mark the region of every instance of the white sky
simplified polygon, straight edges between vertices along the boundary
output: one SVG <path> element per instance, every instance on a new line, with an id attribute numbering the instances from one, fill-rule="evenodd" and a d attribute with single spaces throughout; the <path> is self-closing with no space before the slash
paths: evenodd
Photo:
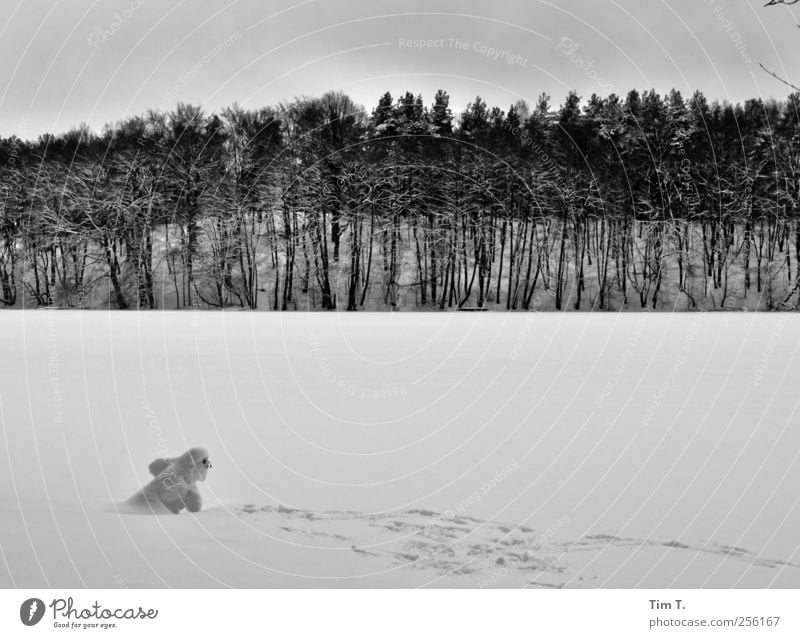
<path id="1" fill-rule="evenodd" d="M 105 123 L 154 108 L 172 108 L 178 100 L 199 103 L 211 111 L 237 101 L 247 107 L 269 105 L 301 95 L 318 95 L 329 89 L 342 89 L 371 111 L 383 91 L 421 93 L 428 104 L 439 87 L 451 93 L 453 110 L 459 111 L 477 94 L 502 109 L 521 98 L 533 103 L 541 92 L 549 93 L 557 106 L 570 88 L 584 96 L 651 88 L 664 92 L 675 86 L 687 96 L 698 87 L 710 98 L 740 101 L 750 97 L 784 97 L 790 90 L 761 71 L 759 62 L 800 83 L 800 6 L 763 8 L 764 0 L 507 0 L 503 2 L 423 0 L 366 0 L 0 0 L 0 134 L 34 138 L 44 131 L 63 131 L 84 121 L 97 130 Z M 422 50 L 400 46 L 402 40 L 437 39 L 442 48 Z M 482 45 L 507 53 L 504 58 L 491 58 Z M 455 39 L 467 43 L 465 50 L 456 46 Z M 129 17 L 117 23 L 127 8 Z"/>

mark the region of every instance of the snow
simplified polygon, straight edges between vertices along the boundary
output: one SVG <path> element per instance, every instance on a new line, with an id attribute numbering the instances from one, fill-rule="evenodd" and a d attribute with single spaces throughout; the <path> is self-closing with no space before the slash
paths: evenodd
<path id="1" fill-rule="evenodd" d="M 10 311 L 0 314 L 4 353 L 0 382 L 0 587 L 57 587 L 800 587 L 800 433 L 796 427 L 798 402 L 793 373 L 800 344 L 800 324 L 794 315 L 741 313 L 630 314 L 468 313 L 326 313 Z M 125 514 L 114 508 L 148 482 L 147 466 L 154 458 L 177 455 L 195 445 L 209 448 L 213 467 L 200 489 L 206 506 L 198 515 L 158 516 Z"/>

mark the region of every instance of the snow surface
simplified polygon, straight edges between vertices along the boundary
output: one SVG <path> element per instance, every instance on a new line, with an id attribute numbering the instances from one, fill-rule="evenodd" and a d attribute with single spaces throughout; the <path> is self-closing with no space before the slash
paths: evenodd
<path id="1" fill-rule="evenodd" d="M 0 386 L 0 587 L 524 587 L 800 587 L 800 435 L 796 378 L 800 323 L 794 314 L 305 313 L 8 311 L 0 314 L 3 359 Z M 206 482 L 198 484 L 206 505 L 202 513 L 161 516 L 125 514 L 114 508 L 148 481 L 147 465 L 156 457 L 176 455 L 197 444 L 209 448 L 213 467 Z"/>

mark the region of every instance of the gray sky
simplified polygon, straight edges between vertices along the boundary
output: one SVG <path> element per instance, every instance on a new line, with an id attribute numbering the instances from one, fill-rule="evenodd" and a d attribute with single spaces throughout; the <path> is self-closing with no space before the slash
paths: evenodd
<path id="1" fill-rule="evenodd" d="M 236 101 L 248 107 L 273 104 L 301 95 L 318 95 L 330 89 L 342 89 L 371 111 L 383 91 L 421 93 L 428 104 L 439 87 L 451 93 L 453 111 L 459 111 L 477 94 L 502 109 L 521 98 L 533 103 L 541 92 L 549 93 L 557 106 L 571 88 L 583 96 L 655 88 L 663 93 L 673 86 L 687 95 L 699 87 L 709 98 L 740 101 L 750 97 L 784 97 L 790 90 L 761 71 L 759 62 L 800 83 L 800 6 L 763 8 L 763 0 L 622 0 L 506 1 L 375 0 L 0 0 L 0 134 L 32 138 L 45 131 L 63 131 L 84 121 L 97 130 L 105 123 L 154 108 L 169 109 L 179 101 L 198 103 L 213 111 Z M 431 40 L 432 47 L 419 48 L 419 40 Z"/>

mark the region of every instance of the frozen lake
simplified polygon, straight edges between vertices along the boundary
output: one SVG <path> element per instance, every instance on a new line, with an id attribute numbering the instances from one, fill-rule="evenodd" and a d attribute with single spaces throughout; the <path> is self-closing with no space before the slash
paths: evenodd
<path id="1" fill-rule="evenodd" d="M 766 314 L 313 313 L 8 311 L 0 314 L 3 362 L 0 374 L 0 520 L 0 587 L 385 586 L 800 587 L 800 435 L 796 381 L 800 328 L 796 315 Z M 200 487 L 207 507 L 200 514 L 159 517 L 117 514 L 111 507 L 148 482 L 147 464 L 156 457 L 176 455 L 195 444 L 208 447 L 214 467 Z"/>

